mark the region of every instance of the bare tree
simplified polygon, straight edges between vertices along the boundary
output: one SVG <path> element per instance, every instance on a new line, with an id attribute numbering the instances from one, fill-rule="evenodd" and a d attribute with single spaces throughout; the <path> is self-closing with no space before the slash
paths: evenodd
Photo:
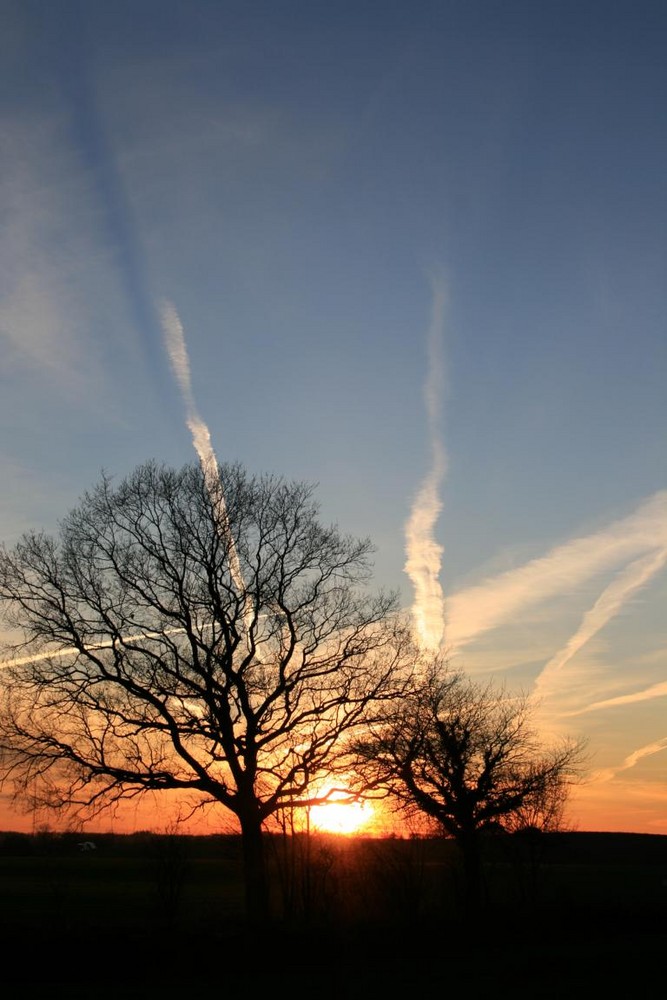
<path id="1" fill-rule="evenodd" d="M 346 764 L 339 739 L 369 721 L 395 694 L 396 672 L 405 655 L 405 630 L 392 595 L 368 593 L 370 543 L 341 535 L 338 528 L 321 526 L 311 486 L 249 476 L 240 466 L 222 466 L 213 481 L 194 465 L 175 471 L 148 462 L 117 486 L 106 476 L 63 521 L 57 538 L 35 533 L 25 535 L 12 551 L 0 550 L 0 593 L 7 622 L 21 630 L 25 641 L 5 654 L 14 660 L 1 674 L 0 740 L 5 780 L 12 779 L 17 796 L 41 790 L 41 800 L 69 810 L 95 810 L 144 791 L 169 790 L 192 795 L 197 803 L 219 803 L 237 817 L 243 842 L 247 909 L 252 918 L 268 913 L 268 889 L 262 830 L 279 810 L 316 804 L 313 779 L 342 772 Z"/>
<path id="2" fill-rule="evenodd" d="M 435 661 L 424 670 L 410 693 L 399 701 L 392 721 L 373 728 L 372 735 L 356 742 L 358 769 L 366 787 L 386 788 L 407 808 L 417 809 L 434 821 L 458 843 L 463 861 L 467 904 L 475 909 L 481 896 L 481 836 L 486 830 L 515 829 L 518 822 L 541 817 L 552 823 L 562 815 L 568 785 L 577 775 L 583 752 L 582 742 L 567 740 L 550 747 L 543 744 L 531 723 L 530 699 L 514 696 L 494 686 L 477 684 L 461 673 L 452 673 L 442 661 Z"/>

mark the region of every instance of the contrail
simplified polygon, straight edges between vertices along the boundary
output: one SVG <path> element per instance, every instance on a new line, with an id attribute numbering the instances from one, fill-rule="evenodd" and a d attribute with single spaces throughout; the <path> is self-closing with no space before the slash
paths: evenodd
<path id="1" fill-rule="evenodd" d="M 616 767 L 606 768 L 598 772 L 593 776 L 591 780 L 599 783 L 610 781 L 618 774 L 634 767 L 644 758 L 655 754 L 667 748 L 667 737 L 658 740 L 639 748 L 626 757 L 622 763 Z"/>
<path id="2" fill-rule="evenodd" d="M 432 297 L 432 308 L 428 339 L 428 373 L 424 388 L 424 395 L 431 451 L 431 467 L 416 496 L 405 528 L 407 557 L 404 568 L 413 584 L 414 596 L 412 611 L 415 632 L 421 646 L 432 651 L 438 650 L 443 642 L 445 625 L 444 597 L 439 578 L 444 548 L 435 538 L 435 528 L 442 506 L 440 491 L 447 470 L 447 457 L 441 436 L 439 415 L 444 394 L 444 369 L 442 344 L 445 306 L 445 286 L 442 277 L 431 277 Z"/>
<path id="3" fill-rule="evenodd" d="M 209 429 L 198 413 L 192 392 L 189 362 L 182 324 L 175 308 L 170 302 L 164 301 L 160 310 L 166 348 L 172 369 L 185 404 L 187 425 L 191 433 L 194 446 L 199 458 L 207 490 L 212 501 L 217 525 L 227 545 L 232 582 L 244 599 L 244 619 L 249 629 L 251 614 L 239 557 L 231 531 L 216 457 L 211 442 Z M 18 666 L 54 657 L 66 656 L 78 652 L 74 646 L 63 649 L 11 659 L 0 663 L 0 668 Z M 154 638 L 181 631 L 180 629 L 171 629 L 161 632 L 148 632 L 125 638 L 125 642 L 146 638 Z M 114 644 L 111 640 L 86 647 L 92 650 L 108 648 Z"/>
<path id="4" fill-rule="evenodd" d="M 225 500 L 216 456 L 212 446 L 209 428 L 198 413 L 192 390 L 190 368 L 183 328 L 175 307 L 168 301 L 163 301 L 160 312 L 167 352 L 174 375 L 179 386 L 186 410 L 186 424 L 191 433 L 193 444 L 199 458 L 206 486 L 212 501 L 218 527 L 227 545 L 232 581 L 241 595 L 246 593 L 244 580 L 236 546 L 231 533 Z M 248 619 L 246 610 L 246 624 Z"/>
<path id="5" fill-rule="evenodd" d="M 573 716 L 580 715 L 607 708 L 623 706 L 667 696 L 667 681 L 663 681 L 652 685 L 639 691 L 602 700 L 593 703 L 581 709 L 565 713 L 568 716 Z"/>
<path id="6" fill-rule="evenodd" d="M 583 617 L 579 627 L 566 644 L 547 664 L 535 680 L 535 694 L 543 695 L 556 674 L 564 667 L 566 663 L 618 613 L 630 598 L 650 581 L 667 563 L 667 549 L 662 549 L 635 560 L 617 575 L 615 579 L 608 585 L 591 608 Z"/>
<path id="7" fill-rule="evenodd" d="M 650 496 L 630 515 L 591 535 L 574 539 L 550 550 L 546 555 L 450 596 L 448 602 L 447 641 L 450 649 L 459 648 L 483 633 L 513 619 L 525 609 L 536 606 L 553 597 L 570 591 L 579 584 L 602 572 L 643 555 L 651 554 L 651 559 L 657 558 L 656 549 L 667 550 L 667 489 Z"/>
<path id="8" fill-rule="evenodd" d="M 18 657 L 0 662 L 0 669 L 21 666 L 51 659 L 64 657 L 77 654 L 81 651 L 79 647 L 71 646 L 60 648 L 55 650 Z M 107 640 L 85 646 L 85 650 L 92 652 L 105 649 L 112 648 L 119 642 L 123 644 L 131 642 L 135 642 L 145 639 L 159 639 L 165 636 L 186 632 L 184 628 L 172 628 L 159 631 L 149 631 L 123 637 L 119 640 Z M 212 627 L 209 625 L 201 625 L 202 628 Z"/>
<path id="9" fill-rule="evenodd" d="M 628 756 L 618 770 L 625 770 L 634 767 L 641 759 L 659 752 L 667 748 L 667 737 L 664 738 L 644 746 L 636 750 Z"/>

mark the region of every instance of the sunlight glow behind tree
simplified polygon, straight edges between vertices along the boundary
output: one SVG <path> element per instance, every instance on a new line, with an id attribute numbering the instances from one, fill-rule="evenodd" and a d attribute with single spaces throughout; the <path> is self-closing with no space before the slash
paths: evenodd
<path id="1" fill-rule="evenodd" d="M 328 793 L 314 791 L 327 776 L 346 773 L 341 736 L 362 728 L 399 693 L 410 657 L 409 631 L 393 595 L 368 592 L 370 544 L 320 524 L 310 485 L 249 476 L 240 466 L 221 466 L 219 482 L 226 501 L 227 530 L 220 531 L 219 506 L 211 478 L 194 465 L 175 471 L 148 462 L 116 486 L 107 477 L 63 520 L 59 538 L 29 533 L 12 551 L 0 551 L 0 594 L 8 623 L 23 629 L 26 639 L 3 674 L 0 735 L 4 779 L 14 781 L 15 792 L 82 816 L 147 791 L 179 791 L 195 810 L 217 802 L 237 818 L 242 834 L 248 913 L 260 917 L 268 910 L 268 893 L 262 830 L 280 810 L 301 810 L 323 803 Z"/>

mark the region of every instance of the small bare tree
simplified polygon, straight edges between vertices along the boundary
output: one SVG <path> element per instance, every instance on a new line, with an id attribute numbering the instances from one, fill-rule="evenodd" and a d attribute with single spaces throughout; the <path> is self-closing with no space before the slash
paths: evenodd
<path id="1" fill-rule="evenodd" d="M 424 670 L 409 694 L 399 700 L 393 719 L 372 729 L 372 735 L 356 742 L 358 771 L 367 787 L 386 787 L 407 809 L 419 809 L 456 840 L 462 856 L 468 906 L 475 909 L 481 896 L 481 835 L 488 830 L 514 829 L 519 819 L 542 816 L 552 821 L 561 816 L 568 785 L 577 773 L 583 750 L 581 742 L 567 740 L 551 748 L 543 745 L 531 723 L 530 702 L 525 696 L 516 697 L 491 685 L 482 685 L 447 669 L 446 663 L 435 661 Z"/>
<path id="2" fill-rule="evenodd" d="M 318 804 L 312 779 L 341 772 L 345 765 L 340 738 L 370 721 L 395 696 L 397 671 L 405 658 L 406 634 L 392 595 L 368 593 L 370 544 L 321 525 L 310 485 L 249 476 L 240 466 L 222 466 L 213 478 L 194 465 L 175 471 L 148 462 L 117 486 L 106 476 L 62 522 L 58 539 L 31 532 L 12 551 L 0 550 L 0 593 L 7 622 L 23 631 L 24 642 L 4 654 L 14 661 L 1 673 L 0 744 L 5 779 L 12 779 L 18 796 L 42 787 L 44 800 L 58 807 L 90 811 L 151 789 L 193 794 L 197 803 L 219 803 L 237 817 L 243 841 L 247 909 L 252 918 L 268 913 L 268 888 L 262 832 L 266 822 L 280 810 Z"/>

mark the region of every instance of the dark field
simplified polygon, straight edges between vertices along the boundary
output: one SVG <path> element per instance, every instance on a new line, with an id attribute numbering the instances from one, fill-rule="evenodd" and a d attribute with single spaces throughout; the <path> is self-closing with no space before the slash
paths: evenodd
<path id="1" fill-rule="evenodd" d="M 187 997 L 201 992 L 222 997 L 249 995 L 357 998 L 437 995 L 551 997 L 596 996 L 602 992 L 627 998 L 662 997 L 667 943 L 667 836 L 565 833 L 545 835 L 489 837 L 485 847 L 486 898 L 478 913 L 465 914 L 456 846 L 445 840 L 360 840 L 324 836 L 270 841 L 277 916 L 269 927 L 247 928 L 244 917 L 239 844 L 235 837 L 94 836 L 95 850 L 81 850 L 82 836 L 0 834 L 0 916 L 4 980 L 14 992 L 35 989 L 44 997 Z"/>

